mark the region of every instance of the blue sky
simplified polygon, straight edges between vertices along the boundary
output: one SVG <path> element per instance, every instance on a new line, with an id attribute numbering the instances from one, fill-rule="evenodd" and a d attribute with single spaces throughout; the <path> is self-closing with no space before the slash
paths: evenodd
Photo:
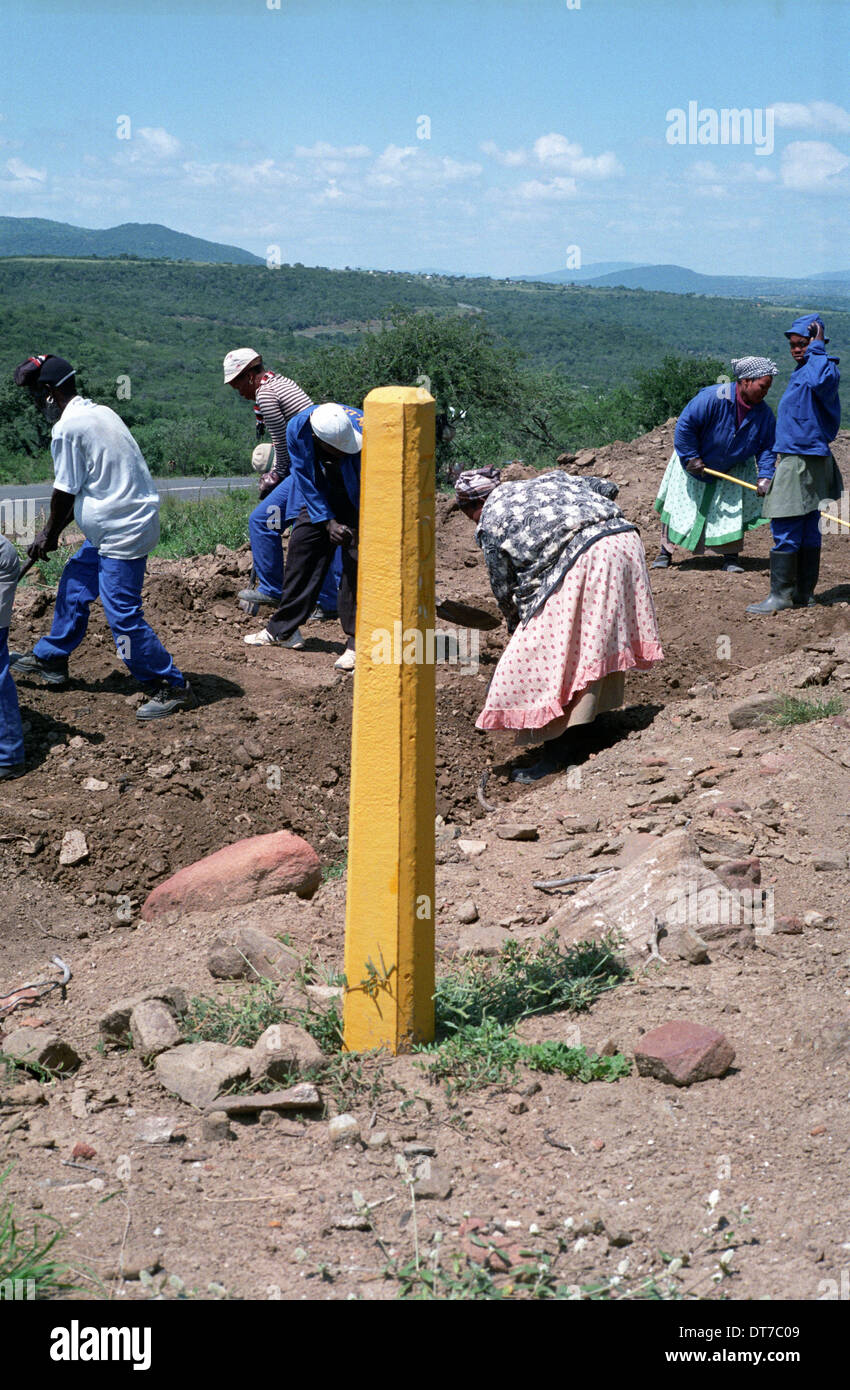
<path id="1" fill-rule="evenodd" d="M 1 0 L 5 46 L 0 103 L 0 212 L 104 227 L 127 221 L 157 222 L 262 254 L 278 246 L 283 262 L 511 275 L 600 261 L 677 262 L 704 272 L 791 275 L 846 268 L 850 146 L 850 7 L 842 0 L 630 0 L 312 0 L 161 0 L 40 0 L 37 5 Z M 698 116 L 677 145 L 672 113 L 692 104 Z M 731 121 L 742 143 L 718 142 L 722 109 L 745 113 Z"/>

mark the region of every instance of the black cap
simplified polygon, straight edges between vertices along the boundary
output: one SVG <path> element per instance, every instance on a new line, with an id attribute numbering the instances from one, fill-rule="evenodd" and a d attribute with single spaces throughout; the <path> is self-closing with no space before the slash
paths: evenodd
<path id="1" fill-rule="evenodd" d="M 69 361 L 61 357 L 52 355 L 47 357 L 38 375 L 37 382 L 39 386 L 58 386 L 75 375 L 75 370 Z"/>

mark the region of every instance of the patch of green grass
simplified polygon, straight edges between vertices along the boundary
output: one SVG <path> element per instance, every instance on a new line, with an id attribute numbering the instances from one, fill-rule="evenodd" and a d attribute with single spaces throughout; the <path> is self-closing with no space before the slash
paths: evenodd
<path id="1" fill-rule="evenodd" d="M 562 953 L 556 931 L 552 931 L 538 943 L 509 942 L 495 961 L 474 959 L 438 980 L 435 997 L 437 1037 L 463 1028 L 480 1025 L 486 1020 L 507 1024 L 535 1014 L 564 1010 L 584 1011 L 603 993 L 612 989 L 628 975 L 627 966 L 616 956 L 611 941 L 581 943 Z"/>
<path id="2" fill-rule="evenodd" d="M 590 1053 L 583 1046 L 571 1047 L 557 1040 L 527 1045 L 517 1038 L 510 1026 L 486 1017 L 480 1024 L 464 1026 L 442 1041 L 419 1050 L 427 1062 L 423 1063 L 431 1079 L 447 1081 L 450 1094 L 480 1089 L 489 1085 L 511 1085 L 516 1083 L 520 1067 L 549 1074 L 556 1073 L 582 1082 L 615 1081 L 630 1073 L 631 1061 L 620 1053 L 605 1057 Z"/>
<path id="3" fill-rule="evenodd" d="M 843 713 L 843 700 L 838 696 L 825 700 L 807 700 L 797 697 L 787 696 L 782 699 L 781 707 L 777 713 L 769 717 L 769 722 L 776 727 L 783 728 L 817 721 Z"/>
<path id="4" fill-rule="evenodd" d="M 385 1073 L 387 1055 L 381 1050 L 356 1054 L 339 1052 L 329 1055 L 326 1061 L 320 1065 L 306 1069 L 302 1078 L 312 1082 L 333 1098 L 338 1113 L 344 1113 L 356 1108 L 373 1109 L 388 1088 Z M 392 1081 L 388 1084 L 393 1089 L 403 1091 L 403 1087 Z"/>
<path id="5" fill-rule="evenodd" d="M 335 1003 L 324 1010 L 306 1009 L 296 1014 L 293 1021 L 311 1035 L 323 1052 L 329 1055 L 341 1053 L 343 1046 L 343 1024 L 341 1015 Z"/>
<path id="6" fill-rule="evenodd" d="M 0 1056 L 0 1082 L 7 1085 L 35 1079 L 43 1084 L 50 1082 L 62 1075 L 45 1067 L 36 1061 L 19 1062 L 9 1056 Z"/>
<path id="7" fill-rule="evenodd" d="M 191 998 L 184 1022 L 184 1037 L 187 1042 L 218 1042 L 233 1046 L 253 1046 L 268 1027 L 282 1020 L 283 1012 L 275 997 L 278 987 L 275 982 L 264 979 L 251 986 L 247 993 L 240 997 L 224 1001 L 205 996 Z"/>
<path id="8" fill-rule="evenodd" d="M 246 490 L 239 489 L 194 500 L 182 501 L 167 497 L 163 500 L 160 511 L 161 534 L 159 543 L 154 553 L 169 558 L 182 558 L 194 555 L 214 553 L 217 545 L 222 544 L 232 549 L 237 549 L 248 541 L 248 517 L 256 502 L 256 496 Z"/>
<path id="9" fill-rule="evenodd" d="M 476 1241 L 474 1233 L 470 1240 L 482 1246 L 482 1263 L 456 1251 L 443 1258 L 439 1246 L 424 1259 L 413 1259 L 402 1265 L 391 1263 L 384 1271 L 385 1277 L 398 1280 L 400 1300 L 418 1301 L 617 1301 L 624 1299 L 642 1301 L 672 1301 L 681 1299 L 684 1295 L 671 1278 L 663 1282 L 653 1275 L 630 1285 L 618 1276 L 583 1286 L 566 1282 L 556 1269 L 564 1247 L 561 1241 L 557 1252 L 525 1250 L 520 1253 L 521 1263 L 515 1264 L 508 1272 L 492 1273 L 483 1262 L 490 1251 L 499 1252 L 498 1238 Z"/>
<path id="10" fill-rule="evenodd" d="M 343 877 L 347 867 L 347 857 L 340 861 L 322 867 L 322 883 L 337 881 Z"/>
<path id="11" fill-rule="evenodd" d="M 68 1278 L 72 1272 L 69 1266 L 56 1260 L 52 1252 L 65 1234 L 61 1227 L 56 1227 L 48 1237 L 40 1236 L 36 1226 L 30 1234 L 24 1234 L 15 1221 L 12 1203 L 7 1201 L 0 1204 L 0 1301 L 53 1299 L 79 1290 Z M 10 1169 L 0 1176 L 0 1186 L 4 1182 Z"/>

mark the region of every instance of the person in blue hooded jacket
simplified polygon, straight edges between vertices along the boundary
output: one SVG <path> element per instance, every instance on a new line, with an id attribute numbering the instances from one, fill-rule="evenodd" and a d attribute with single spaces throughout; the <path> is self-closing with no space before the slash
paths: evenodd
<path id="1" fill-rule="evenodd" d="M 263 629 L 242 639 L 249 646 L 281 646 L 296 650 L 305 646 L 299 628 L 312 611 L 324 579 L 332 563 L 335 547 L 341 547 L 342 576 L 338 596 L 339 620 L 347 639 L 346 649 L 334 664 L 337 670 L 352 671 L 356 663 L 354 650 L 357 572 L 357 533 L 359 521 L 360 475 L 363 411 L 334 402 L 306 408 L 290 419 L 285 435 L 291 464 L 289 514 L 296 517 L 289 544 L 280 605 Z"/>
<path id="2" fill-rule="evenodd" d="M 740 555 L 746 531 L 764 524 L 758 494 L 733 482 L 714 478 L 705 472 L 706 467 L 752 483 L 755 488 L 757 476 L 772 474 L 775 466 L 774 447 L 775 418 L 764 400 L 779 369 L 766 357 L 750 356 L 732 360 L 736 383 L 724 382 L 703 388 L 684 407 L 675 426 L 674 447 L 654 505 L 662 520 L 661 550 L 651 568 L 670 568 L 673 544 L 700 556 L 709 548 L 718 552 L 722 570 L 741 574 Z"/>
<path id="3" fill-rule="evenodd" d="M 774 545 L 770 555 L 770 593 L 762 603 L 747 606 L 748 613 L 772 613 L 796 606 L 812 606 L 819 573 L 821 542 L 819 503 L 825 500 L 840 500 L 844 483 L 830 448 L 840 426 L 838 358 L 827 356 L 824 322 L 817 313 L 806 313 L 797 318 L 785 334 L 796 366 L 778 406 L 775 438 L 776 466 L 759 481 L 759 490 L 764 493 L 763 515 L 771 521 Z"/>

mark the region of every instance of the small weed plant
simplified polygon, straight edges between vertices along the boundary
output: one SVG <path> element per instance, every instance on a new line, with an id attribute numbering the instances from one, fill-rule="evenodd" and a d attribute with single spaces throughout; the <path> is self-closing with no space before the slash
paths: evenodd
<path id="1" fill-rule="evenodd" d="M 516 1083 L 520 1067 L 549 1074 L 557 1074 L 583 1082 L 618 1080 L 631 1072 L 631 1061 L 620 1053 L 604 1057 L 589 1053 L 584 1046 L 571 1047 L 560 1041 L 546 1041 L 535 1044 L 522 1043 L 510 1026 L 486 1018 L 482 1023 L 463 1027 L 441 1042 L 423 1049 L 424 1065 L 431 1079 L 447 1081 L 449 1094 L 471 1091 L 490 1085 L 511 1085 Z"/>
<path id="2" fill-rule="evenodd" d="M 218 1000 L 208 997 L 195 997 L 190 1001 L 185 1020 L 184 1038 L 188 1042 L 218 1042 L 233 1046 L 253 1046 L 268 1027 L 282 1020 L 281 1005 L 276 1000 L 278 985 L 272 981 L 263 979 L 251 986 L 247 994 L 238 999 Z"/>
<path id="3" fill-rule="evenodd" d="M 438 1037 L 463 1028 L 480 1024 L 486 1019 L 507 1025 L 533 1015 L 563 1010 L 582 1013 L 602 994 L 614 988 L 629 972 L 617 957 L 611 940 L 581 943 L 565 952 L 561 951 L 557 932 L 552 931 L 540 942 L 508 942 L 495 962 L 474 959 L 437 981 L 435 1008 Z"/>
<path id="4" fill-rule="evenodd" d="M 783 728 L 819 721 L 842 713 L 844 707 L 842 699 L 836 696 L 826 700 L 814 700 L 810 701 L 797 697 L 787 696 L 782 699 L 781 707 L 768 721 L 776 727 Z"/>
<path id="5" fill-rule="evenodd" d="M 0 1301 L 55 1299 L 74 1292 L 77 1288 L 69 1279 L 70 1267 L 56 1260 L 53 1251 L 65 1234 L 58 1225 L 48 1236 L 40 1235 L 37 1227 L 26 1236 L 16 1223 L 12 1203 L 0 1200 Z M 0 1177 L 0 1188 L 8 1175 L 8 1169 Z"/>

